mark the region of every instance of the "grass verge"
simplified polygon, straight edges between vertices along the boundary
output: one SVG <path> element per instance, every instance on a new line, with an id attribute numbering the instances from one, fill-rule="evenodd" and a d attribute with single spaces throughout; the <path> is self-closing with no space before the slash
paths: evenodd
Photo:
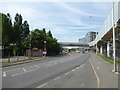
<path id="1" fill-rule="evenodd" d="M 110 63 L 110 64 L 114 64 L 114 62 L 110 59 L 99 54 L 97 55 L 99 56 L 104 60 Z"/>
<path id="2" fill-rule="evenodd" d="M 105 57 L 102 55 L 98 54 L 98 56 L 99 56 L 104 60 L 110 63 L 110 64 L 114 64 L 113 60 L 109 59 L 110 58 Z M 117 65 L 120 66 L 120 63 L 116 62 Z"/>

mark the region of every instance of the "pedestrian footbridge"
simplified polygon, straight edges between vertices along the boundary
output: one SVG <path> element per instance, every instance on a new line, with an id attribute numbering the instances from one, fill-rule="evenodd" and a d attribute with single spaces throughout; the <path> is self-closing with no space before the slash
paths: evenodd
<path id="1" fill-rule="evenodd" d="M 107 56 L 105 57 L 112 58 L 113 60 L 113 57 L 115 62 L 115 59 L 120 62 L 120 0 L 119 1 L 115 1 L 113 4 L 113 6 L 111 10 L 105 20 L 103 24 L 99 30 L 95 40 L 89 43 L 89 45 L 93 51 L 95 51 L 101 54 L 102 55 Z"/>
<path id="2" fill-rule="evenodd" d="M 120 1 L 118 1 L 114 3 L 114 7 L 113 7 L 108 15 L 105 20 L 104 23 L 100 29 L 99 28 L 98 34 L 96 38 L 93 42 L 89 43 L 89 46 L 93 46 L 97 44 L 102 44 L 107 41 L 111 38 L 113 37 L 113 24 L 115 28 L 115 33 L 116 35 L 120 33 Z"/>
<path id="3" fill-rule="evenodd" d="M 88 47 L 90 45 L 86 43 L 74 42 L 57 42 L 62 46 L 77 46 Z"/>

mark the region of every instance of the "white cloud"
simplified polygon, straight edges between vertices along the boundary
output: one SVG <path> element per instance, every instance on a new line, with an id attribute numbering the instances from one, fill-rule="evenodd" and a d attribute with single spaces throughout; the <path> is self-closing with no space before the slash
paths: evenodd
<path id="1" fill-rule="evenodd" d="M 112 2 L 112 0 L 1 0 L 0 2 Z"/>
<path id="2" fill-rule="evenodd" d="M 63 36 L 57 41 L 62 42 L 64 41 L 65 42 L 78 42 L 79 36 L 73 36 L 75 35 L 71 36 L 73 35 L 69 36 Z"/>
<path id="3" fill-rule="evenodd" d="M 23 17 L 23 19 L 27 20 L 30 26 L 30 30 L 31 28 L 32 30 L 36 28 L 43 29 L 41 28 L 45 28 L 48 30 L 46 31 L 51 30 L 53 34 L 53 35 L 61 41 L 78 41 L 80 35 L 83 36 L 83 33 L 81 32 L 86 32 L 90 29 L 95 29 L 95 26 L 97 25 L 92 25 L 92 26 L 88 24 L 88 22 L 85 17 L 91 16 L 95 16 L 98 14 L 89 13 L 83 10 L 82 11 L 80 6 L 76 7 L 72 6 L 72 4 L 66 3 L 60 2 L 62 3 L 48 3 L 46 6 L 46 3 L 40 3 L 42 2 L 34 3 L 17 3 L 13 2 L 15 3 L 0 3 L 0 11 L 3 13 L 9 13 L 14 17 L 16 13 L 20 13 Z M 74 24 L 75 25 L 82 25 L 79 27 L 74 27 Z M 75 35 L 75 33 L 78 33 L 79 31 L 79 35 Z M 73 25 L 73 26 L 65 26 L 67 25 Z M 63 26 L 58 26 L 60 25 L 65 25 Z M 97 8 L 96 5 L 95 8 Z M 61 11 L 56 11 L 59 10 Z M 23 0 L 19 0 L 21 1 Z M 100 6 L 99 7 L 100 9 Z"/>
<path id="4" fill-rule="evenodd" d="M 77 32 L 81 32 L 79 33 L 84 32 L 89 32 L 87 31 L 74 31 Z"/>
<path id="5" fill-rule="evenodd" d="M 97 16 L 95 14 L 91 14 L 83 11 L 79 9 L 73 7 L 65 3 L 61 2 L 62 3 L 56 3 L 63 8 L 68 10 L 76 14 L 79 14 L 81 17 L 81 15 L 90 16 Z"/>

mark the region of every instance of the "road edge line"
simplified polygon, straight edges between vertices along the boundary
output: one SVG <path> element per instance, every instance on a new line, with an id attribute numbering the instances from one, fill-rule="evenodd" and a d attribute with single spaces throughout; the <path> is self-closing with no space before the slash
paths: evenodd
<path id="1" fill-rule="evenodd" d="M 94 67 L 90 59 L 90 63 L 92 67 L 92 68 L 97 80 L 97 88 L 100 88 L 100 80 L 98 75 L 97 72 L 96 72 Z"/>
<path id="2" fill-rule="evenodd" d="M 41 88 L 46 85 L 48 84 L 46 83 L 44 84 L 43 84 L 37 87 L 37 88 Z"/>

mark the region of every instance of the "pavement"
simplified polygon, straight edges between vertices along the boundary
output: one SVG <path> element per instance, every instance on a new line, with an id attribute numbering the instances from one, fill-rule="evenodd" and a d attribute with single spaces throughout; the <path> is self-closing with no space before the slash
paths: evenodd
<path id="1" fill-rule="evenodd" d="M 44 60 L 45 58 L 48 58 L 48 57 L 38 57 L 38 58 L 35 58 L 36 57 L 32 58 L 33 60 L 28 60 L 28 61 L 20 61 L 20 62 L 16 62 L 16 63 L 9 63 L 7 62 L 7 63 L 2 63 L 2 67 L 14 66 L 14 65 L 20 65 L 20 64 L 30 63 L 31 62 L 41 61 L 41 60 Z M 23 59 L 21 58 L 21 60 L 25 60 L 25 59 Z M 26 60 L 27 60 L 27 59 Z"/>
<path id="2" fill-rule="evenodd" d="M 41 85 L 37 87 L 40 88 L 118 88 L 118 76 L 117 74 L 112 72 L 113 66 L 114 65 L 110 64 L 94 54 L 90 54 L 90 57 L 88 61 L 83 65 L 75 69 L 74 68 L 74 72 L 71 71 L 71 72 L 66 73 L 63 75 L 55 79 L 57 79 L 56 81 L 52 81 Z"/>
<path id="3" fill-rule="evenodd" d="M 95 70 L 98 76 L 100 81 L 99 80 L 100 88 L 118 88 L 118 74 L 117 74 L 113 72 L 112 73 L 113 68 L 113 64 L 111 64 L 103 60 L 98 56 L 95 54 L 91 54 L 90 60 L 93 64 Z"/>
<path id="4" fill-rule="evenodd" d="M 3 68 L 3 75 L 2 84 L 3 88 L 118 88 L 118 75 L 112 72 L 113 66 L 113 65 L 103 60 L 99 57 L 98 58 L 95 54 L 91 54 L 87 53 L 88 54 L 69 54 L 62 56 L 51 57 L 41 61 L 33 62 L 17 65 L 6 67 Z"/>
<path id="5" fill-rule="evenodd" d="M 11 58 L 10 56 L 8 61 L 8 58 L 4 58 L 0 58 L 0 62 L 8 62 L 10 60 L 10 62 L 15 61 L 28 59 L 30 57 L 22 56 L 12 56 Z"/>

